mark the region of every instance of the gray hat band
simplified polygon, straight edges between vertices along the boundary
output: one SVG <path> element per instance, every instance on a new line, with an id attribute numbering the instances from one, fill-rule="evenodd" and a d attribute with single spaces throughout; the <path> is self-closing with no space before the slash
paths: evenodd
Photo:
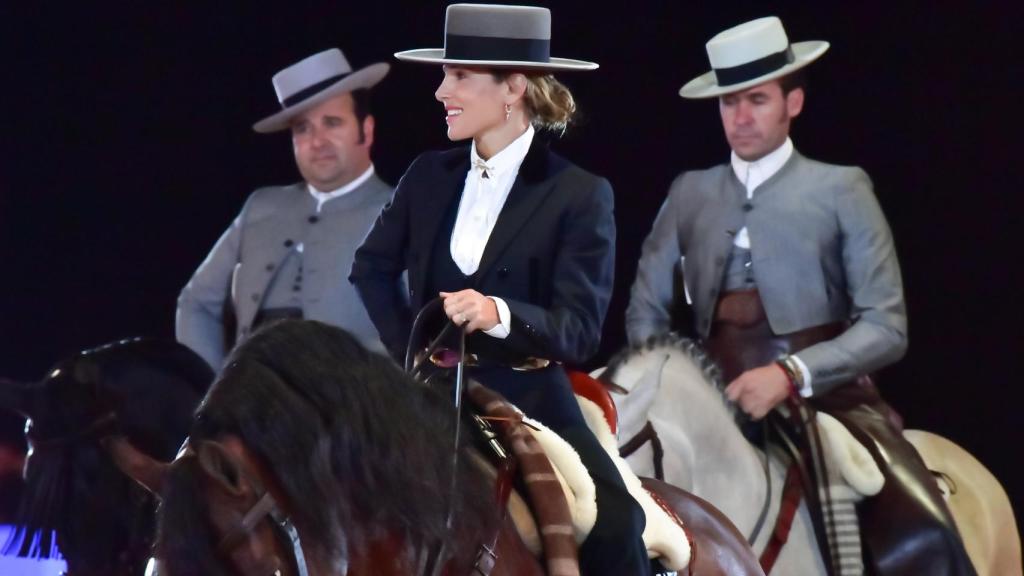
<path id="1" fill-rule="evenodd" d="M 494 37 L 446 34 L 444 55 L 445 59 L 458 60 L 504 61 L 533 62 L 545 64 L 550 62 L 550 39 Z"/>
<path id="2" fill-rule="evenodd" d="M 728 86 L 738 84 L 767 75 L 793 62 L 795 58 L 791 46 L 786 49 L 743 64 L 726 68 L 713 68 L 718 86 Z"/>

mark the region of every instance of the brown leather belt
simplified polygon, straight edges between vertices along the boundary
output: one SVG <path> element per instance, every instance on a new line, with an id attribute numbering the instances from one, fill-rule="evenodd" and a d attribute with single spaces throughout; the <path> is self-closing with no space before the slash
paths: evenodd
<path id="1" fill-rule="evenodd" d="M 465 366 L 476 367 L 505 367 L 517 371 L 529 371 L 542 369 L 548 367 L 552 362 L 548 359 L 533 357 L 527 357 L 518 362 L 504 362 L 490 361 L 475 354 L 467 352 L 465 356 Z M 458 363 L 458 351 L 450 348 L 438 348 L 429 358 L 430 362 L 439 368 L 454 368 Z"/>
<path id="2" fill-rule="evenodd" d="M 721 368 L 723 381 L 730 382 L 747 370 L 771 363 L 783 356 L 797 352 L 814 344 L 834 338 L 845 330 L 845 322 L 829 323 L 786 334 L 775 334 L 770 326 L 757 289 L 725 292 L 717 303 L 710 333 L 705 342 L 708 351 Z"/>

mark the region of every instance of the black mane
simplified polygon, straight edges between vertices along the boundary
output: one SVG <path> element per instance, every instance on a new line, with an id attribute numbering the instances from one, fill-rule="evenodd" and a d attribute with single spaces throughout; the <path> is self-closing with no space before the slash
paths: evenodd
<path id="1" fill-rule="evenodd" d="M 451 402 L 412 379 L 388 358 L 368 351 L 346 332 L 319 322 L 288 320 L 271 325 L 253 335 L 234 351 L 200 408 L 191 436 L 193 444 L 235 434 L 272 472 L 285 495 L 293 520 L 307 542 L 328 560 L 343 558 L 347 545 L 358 550 L 371 539 L 382 534 L 401 536 L 414 551 L 449 539 L 457 549 L 473 553 L 480 533 L 490 529 L 496 521 L 491 484 L 464 457 L 460 461 L 458 496 L 450 498 L 453 421 Z M 196 537 L 195 529 L 209 536 L 209 526 L 204 526 L 205 509 L 195 503 L 195 470 L 176 473 L 164 490 L 157 550 L 174 574 L 217 574 L 209 538 Z M 446 525 L 450 502 L 455 524 L 451 533 Z"/>
<path id="2" fill-rule="evenodd" d="M 205 362 L 179 343 L 150 340 L 135 340 L 119 342 L 77 354 L 57 364 L 38 385 L 31 388 L 31 399 L 24 408 L 31 420 L 30 438 L 35 448 L 26 470 L 26 486 L 13 537 L 6 543 L 4 553 L 50 557 L 57 542 L 72 571 L 113 572 L 128 568 L 129 573 L 141 574 L 154 537 L 155 499 L 117 469 L 97 440 L 103 435 L 115 431 L 123 434 L 150 457 L 171 461 L 186 436 L 194 410 L 213 377 Z"/>

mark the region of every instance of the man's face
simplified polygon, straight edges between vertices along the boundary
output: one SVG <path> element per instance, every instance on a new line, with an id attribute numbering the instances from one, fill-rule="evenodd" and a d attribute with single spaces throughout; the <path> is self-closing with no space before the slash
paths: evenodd
<path id="1" fill-rule="evenodd" d="M 775 150 L 784 143 L 789 133 L 792 118 L 798 115 L 802 109 L 804 93 L 801 88 L 794 89 L 784 96 L 778 80 L 773 80 L 741 91 L 720 96 L 719 100 L 721 117 L 726 137 L 733 151 L 741 158 L 748 161 L 755 161 Z"/>
<path id="2" fill-rule="evenodd" d="M 294 154 L 300 172 L 306 181 L 320 191 L 331 191 L 349 183 L 367 170 L 370 164 L 370 151 L 373 140 L 373 119 L 370 115 L 363 120 L 362 138 L 358 120 L 354 113 L 352 95 L 346 92 L 330 99 L 294 118 L 291 125 Z"/>

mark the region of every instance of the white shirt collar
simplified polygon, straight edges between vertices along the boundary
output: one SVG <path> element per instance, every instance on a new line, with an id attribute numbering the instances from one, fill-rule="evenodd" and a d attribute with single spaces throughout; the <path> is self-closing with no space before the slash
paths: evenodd
<path id="1" fill-rule="evenodd" d="M 313 197 L 317 202 L 317 211 L 319 211 L 324 203 L 330 200 L 341 196 L 357 188 L 368 180 L 375 172 L 372 162 L 365 172 L 360 176 L 339 188 L 326 192 L 322 192 L 318 190 L 312 185 L 307 183 L 308 190 Z"/>
<path id="2" fill-rule="evenodd" d="M 514 140 L 503 149 L 489 159 L 485 161 L 479 156 L 475 141 L 471 147 L 471 160 L 474 165 L 485 164 L 489 173 L 496 174 L 503 174 L 513 169 L 517 169 L 522 163 L 530 148 L 535 132 L 531 124 L 525 132 Z"/>
<path id="3" fill-rule="evenodd" d="M 792 155 L 794 148 L 791 140 L 788 136 L 784 143 L 776 149 L 758 160 L 751 162 L 742 159 L 733 151 L 731 155 L 731 163 L 733 170 L 740 182 L 744 184 L 749 195 L 759 186 L 780 170 Z"/>

